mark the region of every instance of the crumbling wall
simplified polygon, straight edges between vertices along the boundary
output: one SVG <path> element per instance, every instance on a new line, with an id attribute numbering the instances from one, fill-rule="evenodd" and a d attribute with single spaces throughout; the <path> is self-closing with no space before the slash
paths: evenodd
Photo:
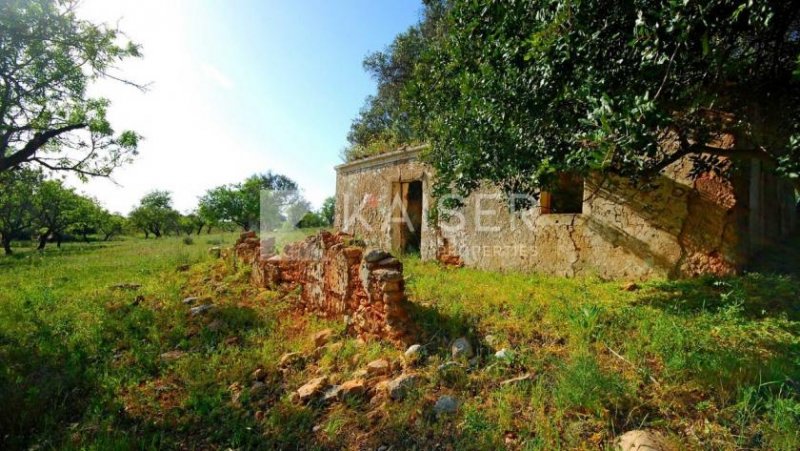
<path id="1" fill-rule="evenodd" d="M 243 233 L 235 247 L 237 259 L 252 266 L 251 280 L 257 287 L 287 291 L 299 290 L 297 297 L 293 298 L 298 308 L 308 313 L 315 313 L 325 317 L 345 319 L 356 334 L 364 339 L 379 338 L 403 341 L 410 335 L 402 263 L 388 253 L 380 250 L 367 251 L 363 245 L 347 234 L 322 231 L 301 241 L 287 245 L 282 254 L 276 254 L 273 239 L 258 240 L 253 232 Z"/>
<path id="2" fill-rule="evenodd" d="M 510 211 L 507 200 L 495 186 L 482 185 L 466 199 L 463 207 L 441 216 L 437 224 L 431 225 L 427 217 L 431 200 L 431 169 L 418 161 L 414 153 L 399 153 L 342 165 L 337 168 L 337 226 L 374 245 L 391 246 L 392 182 L 418 179 L 423 181 L 423 222 L 421 256 L 423 260 L 437 260 L 445 264 L 493 270 L 522 270 L 562 276 L 591 275 L 613 279 L 675 278 L 704 274 L 727 275 L 741 270 L 755 251 L 785 235 L 796 227 L 797 201 L 792 195 L 792 187 L 757 167 L 736 167 L 729 178 L 710 173 L 691 177 L 692 163 L 687 157 L 675 162 L 654 180 L 636 185 L 622 177 L 593 175 L 585 178 L 582 211 L 576 214 L 544 213 L 536 206 L 521 212 Z M 353 199 L 365 199 L 361 221 L 346 221 L 345 198 L 349 198 L 352 210 Z"/>

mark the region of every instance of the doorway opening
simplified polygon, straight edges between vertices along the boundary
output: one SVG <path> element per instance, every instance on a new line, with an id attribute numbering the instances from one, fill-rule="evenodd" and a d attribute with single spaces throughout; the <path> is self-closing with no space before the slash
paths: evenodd
<path id="1" fill-rule="evenodd" d="M 392 187 L 393 195 L 392 234 L 392 245 L 393 249 L 402 253 L 419 253 L 421 246 L 421 240 L 423 208 L 423 193 L 422 180 L 405 182 L 394 182 Z"/>

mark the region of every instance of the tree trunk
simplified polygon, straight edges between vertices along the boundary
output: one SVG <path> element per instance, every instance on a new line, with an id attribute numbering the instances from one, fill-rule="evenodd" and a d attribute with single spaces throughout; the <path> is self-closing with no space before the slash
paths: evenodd
<path id="1" fill-rule="evenodd" d="M 57 246 L 57 248 L 61 248 L 61 243 L 62 245 L 63 238 L 61 234 L 57 234 L 55 235 Z"/>
<path id="2" fill-rule="evenodd" d="M 2 237 L 0 237 L 0 241 L 2 241 L 2 246 L 6 255 L 12 255 L 13 253 L 11 246 L 11 239 L 5 235 L 2 235 Z"/>
<path id="3" fill-rule="evenodd" d="M 44 250 L 46 246 L 48 237 L 49 236 L 49 232 L 44 234 L 40 234 L 39 239 L 39 241 L 37 249 L 40 250 Z"/>

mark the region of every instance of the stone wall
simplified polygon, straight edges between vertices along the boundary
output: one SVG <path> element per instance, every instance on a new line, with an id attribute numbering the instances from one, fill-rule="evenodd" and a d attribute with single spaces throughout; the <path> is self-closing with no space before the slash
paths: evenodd
<path id="1" fill-rule="evenodd" d="M 261 288 L 278 289 L 287 292 L 298 290 L 297 296 L 291 298 L 303 312 L 318 314 L 330 318 L 345 319 L 354 333 L 365 339 L 377 338 L 404 341 L 410 338 L 411 330 L 406 309 L 407 301 L 405 296 L 402 263 L 388 253 L 380 250 L 366 250 L 362 243 L 352 239 L 352 235 L 322 231 L 301 241 L 287 245 L 282 254 L 276 254 L 274 239 L 259 240 L 253 232 L 243 233 L 235 246 L 236 260 L 252 266 L 251 280 L 253 284 Z"/>
<path id="2" fill-rule="evenodd" d="M 500 192 L 492 186 L 482 186 L 467 199 L 464 207 L 431 224 L 427 217 L 431 200 L 430 187 L 433 175 L 429 169 L 417 160 L 417 153 L 405 151 L 337 166 L 337 227 L 371 244 L 389 247 L 392 243 L 392 208 L 391 183 L 400 181 L 422 180 L 424 215 L 420 255 L 424 259 L 437 259 L 445 263 L 494 270 L 527 270 L 562 276 L 591 275 L 615 279 L 673 278 L 709 274 L 725 275 L 739 271 L 763 245 L 783 237 L 794 227 L 796 214 L 792 194 L 786 183 L 758 172 L 755 182 L 746 164 L 727 179 L 710 173 L 690 178 L 691 163 L 684 158 L 667 168 L 662 176 L 647 186 L 634 186 L 625 179 L 609 176 L 587 178 L 584 183 L 582 212 L 573 214 L 546 214 L 537 206 L 521 212 L 512 212 Z M 353 210 L 362 213 L 353 220 Z M 761 225 L 755 231 L 749 224 Z"/>

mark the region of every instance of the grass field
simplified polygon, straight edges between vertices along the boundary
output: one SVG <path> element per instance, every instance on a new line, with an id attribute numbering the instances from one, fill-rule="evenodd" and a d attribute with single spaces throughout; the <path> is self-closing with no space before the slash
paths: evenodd
<path id="1" fill-rule="evenodd" d="M 190 245 L 175 237 L 157 240 L 129 239 L 107 243 L 71 244 L 39 254 L 30 250 L 0 260 L 0 449 L 81 449 L 357 449 L 393 445 L 393 449 L 599 449 L 625 430 L 644 428 L 657 429 L 688 449 L 800 449 L 800 283 L 796 277 L 754 273 L 737 278 L 645 283 L 636 291 L 621 290 L 621 283 L 445 268 L 410 257 L 405 258 L 408 292 L 426 356 L 416 369 L 424 382 L 404 401 L 351 401 L 325 406 L 293 403 L 291 393 L 309 379 L 323 373 L 335 381 L 345 380 L 375 358 L 385 357 L 399 369 L 403 350 L 386 343 L 362 343 L 343 334 L 344 324 L 300 316 L 275 292 L 257 292 L 248 286 L 248 268 L 233 268 L 208 256 L 209 246 L 233 243 L 234 235 L 197 236 Z M 461 335 L 470 338 L 479 356 L 471 365 L 438 367 L 448 360 L 450 342 Z M 192 318 L 181 300 L 187 296 L 209 298 L 219 307 L 213 315 Z M 309 337 L 327 326 L 337 331 L 336 345 L 315 351 Z M 457 414 L 437 417 L 431 406 L 444 393 L 460 401 Z M 299 350 L 307 358 L 300 364 L 283 370 L 277 365 L 282 353 Z M 256 396 L 248 390 L 256 367 L 266 374 L 266 387 Z M 503 385 L 499 382 L 529 373 L 527 381 Z M 300 237 L 300 232 L 279 237 L 279 244 Z M 497 359 L 493 352 L 507 347 L 509 358 Z M 139 284 L 139 288 L 112 288 L 120 284 Z"/>

